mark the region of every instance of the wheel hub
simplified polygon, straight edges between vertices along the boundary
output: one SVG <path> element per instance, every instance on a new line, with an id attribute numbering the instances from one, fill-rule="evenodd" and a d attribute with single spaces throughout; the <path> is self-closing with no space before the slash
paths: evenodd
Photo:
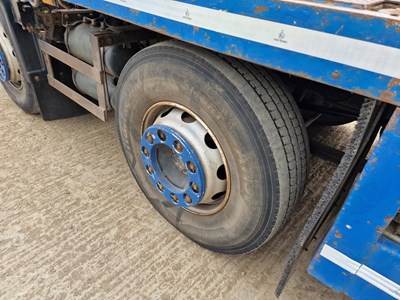
<path id="1" fill-rule="evenodd" d="M 215 214 L 223 208 L 229 199 L 230 183 L 229 169 L 218 142 L 210 129 L 197 115 L 188 109 L 172 102 L 160 102 L 150 108 L 143 119 L 142 128 L 141 148 L 143 164 L 152 183 L 165 199 L 177 206 L 182 207 L 192 213 L 200 215 L 208 215 Z"/>
<path id="2" fill-rule="evenodd" d="M 20 66 L 10 40 L 4 29 L 0 23 L 0 81 L 8 81 L 12 83 L 16 86 L 19 87 L 21 80 L 21 75 Z"/>
<path id="3" fill-rule="evenodd" d="M 8 65 L 4 54 L 0 48 L 0 81 L 6 81 L 10 80 L 10 77 Z"/>
<path id="4" fill-rule="evenodd" d="M 190 207 L 199 204 L 203 198 L 205 191 L 205 178 L 203 169 L 199 159 L 196 153 L 188 141 L 173 129 L 167 126 L 158 124 L 154 124 L 148 128 L 144 133 L 141 140 L 142 158 L 144 165 L 153 184 L 164 197 L 170 202 L 179 207 Z"/>

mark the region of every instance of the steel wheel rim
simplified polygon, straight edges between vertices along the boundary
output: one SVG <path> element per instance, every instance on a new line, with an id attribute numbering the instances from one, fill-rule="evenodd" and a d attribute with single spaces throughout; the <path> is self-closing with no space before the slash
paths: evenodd
<path id="1" fill-rule="evenodd" d="M 211 180 L 206 180 L 205 184 L 205 190 L 203 193 L 204 198 L 199 201 L 194 205 L 187 207 L 180 206 L 190 213 L 198 215 L 212 215 L 217 213 L 223 209 L 227 203 L 229 198 L 231 186 L 231 178 L 228 164 L 221 146 L 216 137 L 210 129 L 199 116 L 185 106 L 172 102 L 164 101 L 153 105 L 147 111 L 142 121 L 141 130 L 142 140 L 141 145 L 141 149 L 143 166 L 154 185 L 154 181 L 150 174 L 146 163 L 147 157 L 143 152 L 143 145 L 149 145 L 143 143 L 144 139 L 144 135 L 149 129 L 152 130 L 156 128 L 149 128 L 155 125 L 159 126 L 165 125 L 161 119 L 167 118 L 171 112 L 171 118 L 175 117 L 180 112 L 182 112 L 182 122 L 183 120 L 183 114 L 187 114 L 192 119 L 190 123 L 195 123 L 191 126 L 197 126 L 198 131 L 208 134 L 216 148 L 211 151 L 214 154 L 210 156 L 213 161 L 218 161 L 217 154 L 225 171 L 225 179 L 218 178 L 216 173 L 211 175 L 216 170 L 211 167 L 211 172 L 209 165 L 213 162 L 204 161 L 204 155 L 201 154 L 200 165 L 204 167 L 207 179 L 213 178 L 220 179 L 215 186 Z M 221 181 L 224 182 L 224 189 L 223 193 L 218 193 L 214 194 L 215 199 L 207 197 L 215 192 L 215 190 L 221 187 Z M 197 143 L 185 141 L 194 148 L 194 152 L 198 153 L 202 146 Z M 181 134 L 184 140 L 189 135 L 181 128 L 171 128 Z M 166 197 L 164 193 L 156 186 L 158 190 L 162 193 L 165 199 L 172 203 L 177 204 Z M 166 117 L 160 116 L 168 112 Z M 167 120 L 168 125 L 174 124 Z M 201 184 L 197 187 L 201 190 Z"/>
<path id="2" fill-rule="evenodd" d="M 2 67 L 5 75 L 1 81 L 8 82 L 18 89 L 22 89 L 22 76 L 20 66 L 16 54 L 7 34 L 4 29 L 4 28 L 0 23 L 0 59 L 2 62 L 0 67 Z"/>

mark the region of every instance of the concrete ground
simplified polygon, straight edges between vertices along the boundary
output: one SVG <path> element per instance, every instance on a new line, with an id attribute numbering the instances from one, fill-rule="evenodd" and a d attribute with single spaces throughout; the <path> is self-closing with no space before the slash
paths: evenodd
<path id="1" fill-rule="evenodd" d="M 275 299 L 274 291 L 291 245 L 334 170 L 334 166 L 317 158 L 312 158 L 312 170 L 304 198 L 300 201 L 292 218 L 280 234 L 269 243 L 254 253 L 240 256 L 227 256 L 213 253 L 201 248 L 186 238 L 160 217 L 148 202 L 133 179 L 120 149 L 114 121 L 103 123 L 91 115 L 51 122 L 43 122 L 39 116 L 26 115 L 18 109 L 0 87 L 0 299 L 231 299 Z M 316 245 L 304 253 L 281 299 L 346 299 L 345 295 L 338 295 L 307 274 L 306 270 Z M 348 133 L 345 129 L 335 129 L 330 132 L 336 135 L 334 140 L 343 146 Z"/>

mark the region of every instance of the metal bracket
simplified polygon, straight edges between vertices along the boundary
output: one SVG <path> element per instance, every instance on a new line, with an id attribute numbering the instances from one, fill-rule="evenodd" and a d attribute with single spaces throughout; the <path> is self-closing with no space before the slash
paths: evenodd
<path id="1" fill-rule="evenodd" d="M 44 56 L 45 63 L 48 71 L 48 80 L 50 85 L 93 114 L 103 121 L 107 121 L 107 111 L 111 110 L 111 106 L 106 81 L 106 76 L 103 55 L 103 49 L 108 46 L 122 44 L 130 44 L 134 42 L 156 38 L 157 34 L 144 31 L 136 27 L 124 27 L 125 30 L 117 31 L 106 30 L 97 32 L 91 34 L 90 39 L 92 48 L 93 66 L 84 62 L 43 40 L 39 40 L 39 44 Z M 55 78 L 51 60 L 53 58 L 61 62 L 82 73 L 89 78 L 95 81 L 97 85 L 98 105 Z"/>
<path id="2" fill-rule="evenodd" d="M 98 46 L 97 39 L 94 39 L 92 46 L 92 52 L 97 54 L 94 57 L 94 67 L 61 50 L 42 40 L 39 40 L 39 44 L 44 56 L 46 66 L 48 73 L 47 77 L 50 85 L 90 112 L 103 121 L 107 121 L 107 111 L 110 107 L 109 102 L 106 85 L 104 84 L 105 80 L 105 74 L 103 66 L 101 62 L 101 48 L 94 48 Z M 97 83 L 98 87 L 99 104 L 97 105 L 90 100 L 55 78 L 53 67 L 51 61 L 52 57 L 82 73 Z"/>

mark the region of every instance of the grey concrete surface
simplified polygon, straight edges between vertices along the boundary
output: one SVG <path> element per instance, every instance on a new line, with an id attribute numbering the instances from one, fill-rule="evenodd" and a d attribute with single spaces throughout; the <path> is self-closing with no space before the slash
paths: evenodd
<path id="1" fill-rule="evenodd" d="M 0 87 L 0 299 L 237 299 L 276 299 L 273 293 L 290 247 L 310 211 L 322 192 L 334 169 L 333 165 L 316 158 L 312 158 L 312 172 L 304 197 L 298 204 L 292 218 L 277 237 L 254 253 L 240 256 L 228 256 L 216 254 L 203 249 L 187 239 L 160 217 L 147 201 L 131 175 L 119 146 L 114 121 L 104 123 L 89 115 L 71 119 L 51 122 L 43 122 L 39 116 L 32 116 L 21 113 Z M 338 295 L 307 274 L 306 270 L 316 245 L 302 255 L 301 260 L 281 299 L 345 299 L 345 295 Z M 329 134 L 336 134 L 334 141 L 343 145 L 349 133 L 344 129 L 337 129 Z"/>

